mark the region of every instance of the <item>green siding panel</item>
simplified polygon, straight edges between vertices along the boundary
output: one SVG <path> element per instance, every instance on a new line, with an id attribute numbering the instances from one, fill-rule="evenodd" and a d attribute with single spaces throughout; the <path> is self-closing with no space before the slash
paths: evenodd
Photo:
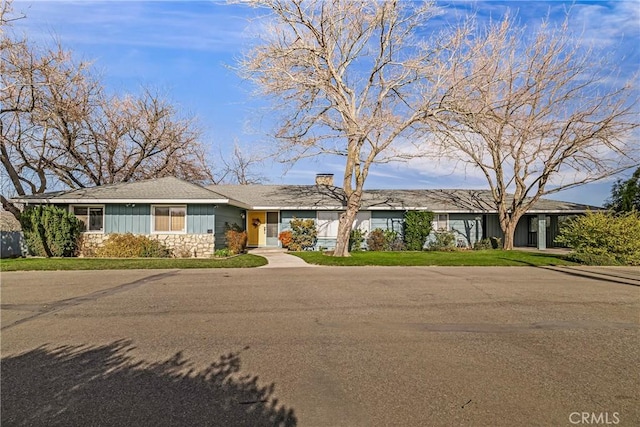
<path id="1" fill-rule="evenodd" d="M 402 235 L 403 231 L 404 217 L 404 211 L 371 211 L 371 230 L 379 228 L 385 230 L 393 230 Z"/>
<path id="2" fill-rule="evenodd" d="M 151 208 L 149 204 L 109 204 L 105 206 L 105 233 L 122 233 L 149 234 L 151 229 L 150 224 L 151 218 Z"/>
<path id="3" fill-rule="evenodd" d="M 241 215 L 244 210 L 233 206 L 223 205 L 214 209 L 215 219 L 215 249 L 220 249 L 226 247 L 225 234 L 227 227 L 236 224 L 244 229 L 244 221 Z"/>
<path id="4" fill-rule="evenodd" d="M 212 234 L 215 227 L 215 210 L 214 205 L 202 204 L 187 205 L 187 234 L 208 234 L 210 229 Z"/>
<path id="5" fill-rule="evenodd" d="M 457 240 L 467 246 L 473 246 L 473 244 L 483 238 L 482 231 L 482 216 L 473 214 L 449 214 L 449 229 L 455 233 Z"/>

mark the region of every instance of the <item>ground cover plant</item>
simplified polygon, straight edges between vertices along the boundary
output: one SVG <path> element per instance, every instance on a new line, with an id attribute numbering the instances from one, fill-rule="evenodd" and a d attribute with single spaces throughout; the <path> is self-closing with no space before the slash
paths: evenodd
<path id="1" fill-rule="evenodd" d="M 267 264 L 266 258 L 247 254 L 223 259 L 203 258 L 128 258 L 124 259 L 102 258 L 26 258 L 3 259 L 0 262 L 0 268 L 1 272 L 14 271 L 57 270 L 101 270 L 124 269 L 179 269 L 202 268 L 246 268 L 262 266 Z"/>
<path id="2" fill-rule="evenodd" d="M 475 251 L 455 251 L 451 252 L 431 251 L 425 251 L 385 252 L 381 251 L 371 252 L 354 252 L 347 258 L 340 258 L 328 256 L 321 252 L 302 252 L 293 254 L 312 264 L 339 266 L 461 266 L 537 266 L 560 265 L 575 265 L 577 264 L 565 259 L 563 255 L 559 255 L 525 251 L 479 250 Z"/>

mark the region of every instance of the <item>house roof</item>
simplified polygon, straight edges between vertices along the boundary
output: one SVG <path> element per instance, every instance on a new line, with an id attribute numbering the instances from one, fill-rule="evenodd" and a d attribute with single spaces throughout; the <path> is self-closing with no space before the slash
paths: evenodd
<path id="1" fill-rule="evenodd" d="M 16 198 L 12 199 L 17 202 L 32 203 L 125 203 L 145 201 L 153 202 L 190 203 L 230 203 L 228 198 L 207 188 L 173 177 L 165 177 L 141 181 L 120 183 L 88 188 L 54 192 Z"/>
<path id="2" fill-rule="evenodd" d="M 496 211 L 490 190 L 443 189 L 429 190 L 400 190 L 364 190 L 361 210 L 428 210 L 436 212 L 459 213 L 482 212 L 488 213 Z M 212 185 L 207 187 L 228 197 L 243 201 L 254 209 L 259 210 L 279 209 L 300 210 L 309 209 L 328 210 L 343 209 L 346 205 L 346 198 L 342 189 L 338 187 L 318 185 Z M 575 213 L 601 209 L 599 207 L 547 199 L 540 199 L 529 212 L 534 213 Z"/>
<path id="3" fill-rule="evenodd" d="M 30 203 L 90 204 L 107 203 L 194 203 L 229 204 L 247 209 L 262 210 L 340 210 L 346 207 L 346 198 L 344 192 L 340 187 L 321 185 L 211 185 L 204 187 L 173 177 L 166 177 L 142 181 L 113 184 L 89 188 L 54 192 L 11 199 L 15 202 Z M 489 190 L 442 189 L 400 190 L 365 190 L 361 210 L 425 210 L 444 213 L 488 213 L 497 212 Z M 599 207 L 547 199 L 540 199 L 529 213 L 580 213 L 589 210 L 599 210 Z"/>
<path id="4" fill-rule="evenodd" d="M 234 199 L 242 201 L 256 210 L 281 209 L 342 209 L 346 202 L 343 190 L 338 187 L 318 185 L 211 185 L 207 188 Z"/>

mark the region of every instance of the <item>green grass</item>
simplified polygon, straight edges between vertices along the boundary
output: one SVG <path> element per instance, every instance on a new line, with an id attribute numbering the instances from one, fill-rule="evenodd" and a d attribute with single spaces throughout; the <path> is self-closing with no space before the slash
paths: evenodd
<path id="1" fill-rule="evenodd" d="M 299 257 L 312 264 L 335 266 L 442 266 L 536 266 L 559 265 L 577 265 L 566 260 L 560 255 L 520 251 L 484 250 L 482 251 L 466 251 L 444 252 L 435 251 L 413 252 L 353 252 L 349 258 L 332 257 L 319 252 L 299 252 L 291 254 Z"/>
<path id="2" fill-rule="evenodd" d="M 3 272 L 12 271 L 55 270 L 101 270 L 124 269 L 178 269 L 201 268 L 245 268 L 261 266 L 267 264 L 266 258 L 248 254 L 224 259 L 152 258 L 121 258 L 117 259 L 107 258 L 26 258 L 4 259 L 0 262 L 0 268 Z"/>

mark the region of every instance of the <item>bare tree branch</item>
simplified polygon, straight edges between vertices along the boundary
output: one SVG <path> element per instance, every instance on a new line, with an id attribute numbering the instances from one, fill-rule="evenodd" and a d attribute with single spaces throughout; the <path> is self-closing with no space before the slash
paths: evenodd
<path id="1" fill-rule="evenodd" d="M 596 57 L 595 52 L 581 48 L 565 22 L 560 28 L 551 28 L 546 22 L 532 34 L 516 24 L 514 19 L 508 16 L 504 20 L 489 25 L 482 33 L 464 39 L 460 50 L 451 53 L 452 62 L 442 62 L 443 68 L 438 74 L 443 77 L 440 112 L 429 119 L 441 151 L 452 158 L 461 159 L 481 170 L 489 183 L 505 237 L 504 249 L 513 248 L 513 234 L 519 218 L 538 200 L 545 195 L 605 178 L 640 163 L 637 140 L 638 118 L 638 92 L 633 81 L 620 87 L 611 86 L 609 77 L 615 76 L 618 68 L 607 61 L 605 56 Z M 514 198 L 506 197 L 509 191 L 513 192 Z"/>
<path id="2" fill-rule="evenodd" d="M 319 0 L 254 0 L 247 3 L 271 10 L 273 19 L 262 33 L 262 43 L 253 48 L 239 63 L 241 74 L 257 84 L 260 94 L 272 98 L 278 115 L 278 126 L 274 133 L 279 151 L 289 161 L 320 154 L 341 155 L 345 161 L 343 187 L 346 197 L 346 211 L 341 215 L 335 256 L 348 256 L 348 241 L 353 222 L 361 205 L 363 187 L 372 163 L 407 159 L 413 153 L 402 149 L 401 141 L 420 137 L 424 131 L 420 123 L 429 112 L 432 103 L 424 99 L 431 95 L 432 59 L 435 52 L 449 45 L 449 39 L 435 35 L 421 40 L 417 34 L 439 11 L 434 2 L 368 1 L 337 0 L 330 2 Z"/>

